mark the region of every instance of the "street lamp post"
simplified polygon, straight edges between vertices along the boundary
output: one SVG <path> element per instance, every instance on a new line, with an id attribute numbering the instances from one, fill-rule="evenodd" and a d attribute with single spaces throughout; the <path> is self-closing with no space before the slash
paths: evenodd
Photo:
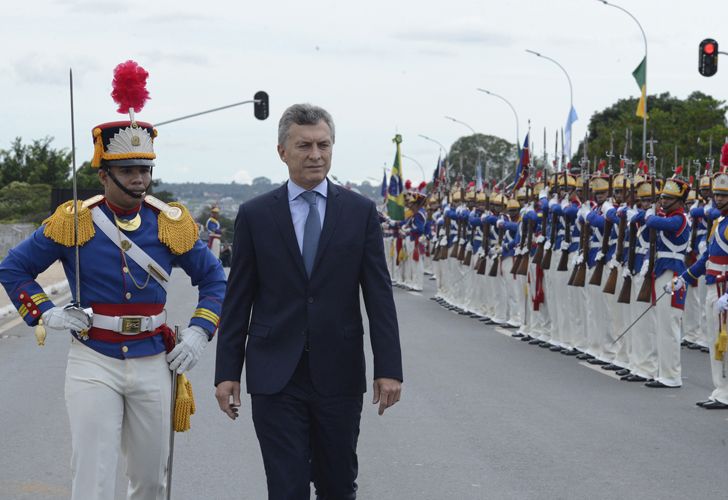
<path id="1" fill-rule="evenodd" d="M 443 154 L 443 158 L 445 158 L 446 170 L 445 175 L 446 179 L 449 179 L 449 163 L 447 160 L 447 156 L 448 156 L 446 148 L 438 141 L 434 139 L 422 134 L 418 134 L 418 136 L 426 140 L 434 143 L 438 145 L 440 149 Z"/>
<path id="2" fill-rule="evenodd" d="M 455 118 L 448 116 L 443 117 L 446 119 L 454 122 L 463 125 L 469 129 L 473 135 L 477 134 L 473 127 L 462 121 Z"/>
<path id="3" fill-rule="evenodd" d="M 420 170 L 422 175 L 423 181 L 427 180 L 424 172 L 424 168 L 422 166 L 419 161 L 416 160 L 416 159 L 404 154 L 401 154 L 402 158 L 405 158 L 412 161 L 413 162 L 418 166 Z"/>
<path id="4" fill-rule="evenodd" d="M 515 118 L 516 124 L 516 142 L 517 150 L 520 151 L 520 147 L 519 140 L 520 142 L 519 121 L 518 116 L 515 109 L 511 103 L 507 99 L 500 95 L 492 92 L 488 90 L 480 88 L 475 89 L 477 90 L 498 98 L 505 102 L 509 106 L 513 113 Z"/>
<path id="5" fill-rule="evenodd" d="M 642 159 L 646 159 L 647 131 L 647 73 L 646 69 L 647 59 L 647 40 L 646 35 L 641 25 L 634 15 L 622 7 L 609 2 L 606 0 L 596 0 L 606 5 L 613 7 L 622 11 L 632 18 L 639 28 L 643 37 L 645 54 L 644 58 L 645 64 L 645 74 L 644 78 L 645 94 L 645 98 L 643 120 L 643 131 L 642 154 Z"/>
<path id="6" fill-rule="evenodd" d="M 568 73 L 564 67 L 560 63 L 554 59 L 532 50 L 526 48 L 526 52 L 530 53 L 536 56 L 547 60 L 552 62 L 558 66 L 566 76 L 569 85 L 570 95 L 570 103 L 569 114 L 567 120 L 569 122 L 571 115 L 571 111 L 573 108 L 573 87 L 572 82 Z M 567 158 L 571 158 L 571 143 L 569 140 L 568 154 Z"/>

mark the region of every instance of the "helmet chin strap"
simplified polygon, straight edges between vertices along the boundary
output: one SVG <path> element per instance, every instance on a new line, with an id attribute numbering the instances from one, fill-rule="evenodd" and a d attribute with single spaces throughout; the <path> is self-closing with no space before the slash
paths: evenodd
<path id="1" fill-rule="evenodd" d="M 145 187 L 144 192 L 140 194 L 132 192 L 121 183 L 112 172 L 111 169 L 106 169 L 107 174 L 118 188 L 122 190 L 126 194 L 131 197 L 137 199 L 142 199 L 145 195 L 149 188 L 149 185 Z"/>

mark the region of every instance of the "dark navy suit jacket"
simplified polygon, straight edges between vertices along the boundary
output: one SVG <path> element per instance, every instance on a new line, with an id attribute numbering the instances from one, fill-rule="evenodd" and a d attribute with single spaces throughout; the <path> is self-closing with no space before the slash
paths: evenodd
<path id="1" fill-rule="evenodd" d="M 375 204 L 362 196 L 329 183 L 325 216 L 311 278 L 307 278 L 291 217 L 286 184 L 241 205 L 236 219 L 231 268 L 218 333 L 215 384 L 225 381 L 239 381 L 245 363 L 247 391 L 252 394 L 274 394 L 280 392 L 290 380 L 307 344 L 311 379 L 317 392 L 326 396 L 361 394 L 366 391 L 363 326 L 360 303 L 360 288 L 369 320 L 369 331 L 374 358 L 374 378 L 386 377 L 402 380 L 401 354 L 398 327 L 390 277 L 387 271 L 381 230 Z"/>

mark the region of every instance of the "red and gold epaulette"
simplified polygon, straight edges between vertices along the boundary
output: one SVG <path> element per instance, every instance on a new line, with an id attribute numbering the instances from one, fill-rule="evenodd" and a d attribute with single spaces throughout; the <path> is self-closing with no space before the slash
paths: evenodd
<path id="1" fill-rule="evenodd" d="M 72 199 L 59 206 L 53 214 L 43 221 L 44 229 L 44 235 L 55 242 L 68 247 L 74 246 L 74 203 Z M 78 201 L 78 226 L 77 241 L 79 246 L 83 245 L 91 239 L 95 234 L 95 230 L 90 210 L 104 200 L 104 195 L 97 195 L 82 202 Z"/>
<path id="2" fill-rule="evenodd" d="M 169 248 L 172 253 L 176 255 L 181 255 L 189 251 L 199 239 L 198 226 L 188 209 L 181 204 L 176 202 L 166 203 L 150 195 L 144 197 L 144 202 L 158 213 L 158 239 Z"/>

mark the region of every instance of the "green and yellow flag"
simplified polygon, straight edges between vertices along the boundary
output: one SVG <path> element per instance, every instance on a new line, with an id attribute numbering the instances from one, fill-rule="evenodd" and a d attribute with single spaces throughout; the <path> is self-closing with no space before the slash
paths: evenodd
<path id="1" fill-rule="evenodd" d="M 402 177 L 402 167 L 400 145 L 402 141 L 401 135 L 397 134 L 392 141 L 396 143 L 396 154 L 391 172 L 387 197 L 387 212 L 390 219 L 395 220 L 404 220 L 404 216 L 405 208 Z"/>
<path id="2" fill-rule="evenodd" d="M 641 91 L 641 95 L 636 112 L 636 115 L 640 117 L 645 117 L 646 97 L 646 55 L 638 66 L 633 72 L 632 74 L 636 81 Z"/>

